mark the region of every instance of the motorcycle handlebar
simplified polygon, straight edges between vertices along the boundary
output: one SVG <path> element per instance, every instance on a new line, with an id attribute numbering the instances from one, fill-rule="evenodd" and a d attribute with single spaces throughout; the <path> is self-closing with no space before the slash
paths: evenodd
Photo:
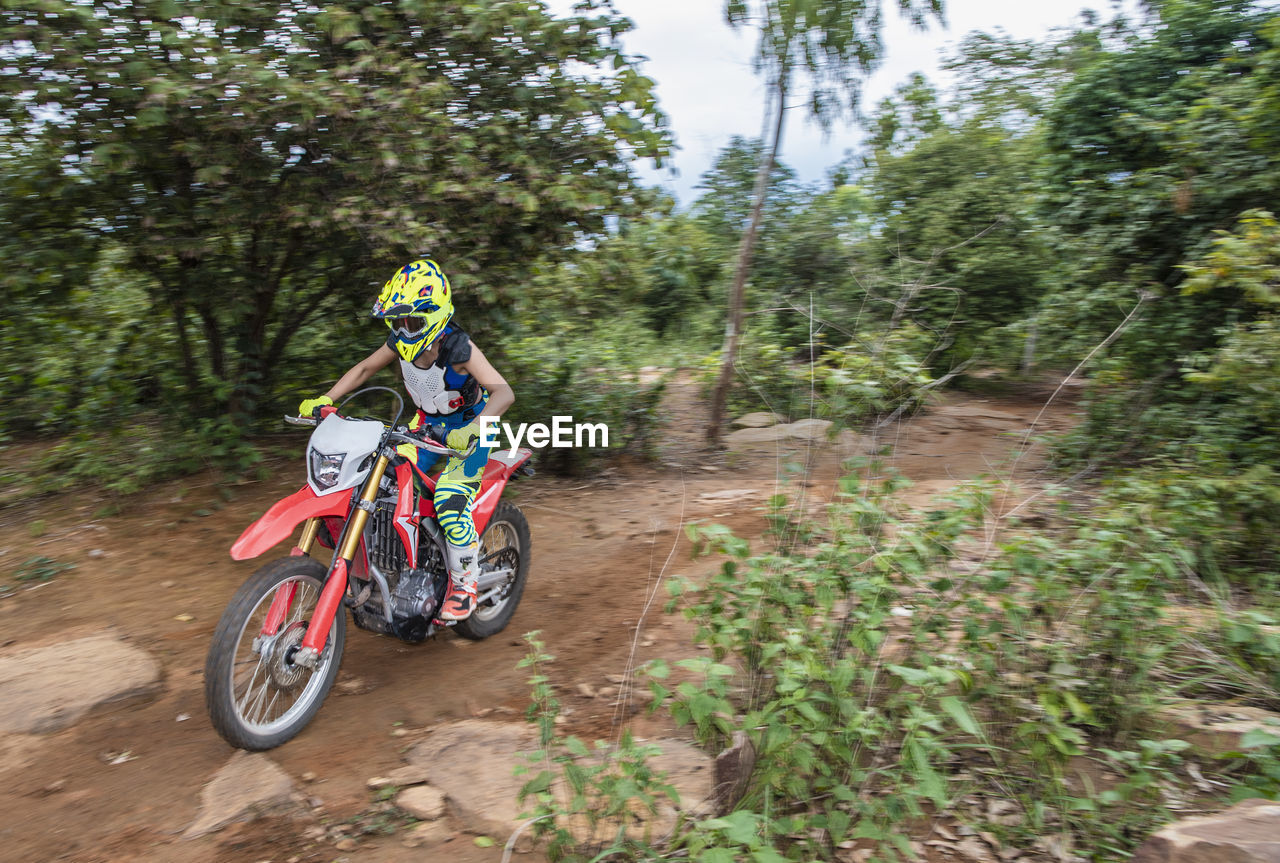
<path id="1" fill-rule="evenodd" d="M 475 451 L 477 444 L 476 440 L 465 450 L 455 450 L 428 438 L 422 438 L 398 432 L 391 432 L 390 441 L 398 443 L 407 443 L 435 454 L 440 455 L 452 456 L 465 459 Z"/>
<path id="2" fill-rule="evenodd" d="M 406 443 L 438 455 L 451 456 L 465 459 L 474 453 L 478 442 L 474 441 L 466 450 L 456 450 L 428 438 L 423 438 L 396 431 L 392 431 L 387 439 L 393 443 Z M 286 415 L 284 421 L 289 424 L 315 427 L 320 421 L 313 417 Z"/>

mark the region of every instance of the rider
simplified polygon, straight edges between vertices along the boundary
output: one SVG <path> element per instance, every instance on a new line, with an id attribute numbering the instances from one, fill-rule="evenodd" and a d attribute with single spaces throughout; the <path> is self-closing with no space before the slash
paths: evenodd
<path id="1" fill-rule="evenodd" d="M 384 344 L 345 373 L 323 396 L 301 402 L 298 413 L 307 416 L 359 387 L 375 373 L 398 358 L 402 379 L 418 410 L 409 427 L 416 430 L 424 423 L 444 427 L 446 446 L 465 451 L 475 440 L 476 448 L 468 458 L 448 457 L 436 484 L 433 506 L 448 543 L 450 586 L 437 617 L 446 620 L 462 620 L 472 615 L 477 599 L 479 544 L 471 512 L 490 450 L 483 446 L 482 416 L 498 417 L 515 402 L 514 391 L 463 331 L 451 323 L 453 306 L 449 281 L 434 260 L 417 260 L 399 269 L 384 286 L 372 310 L 373 317 L 384 320 L 392 332 Z M 417 448 L 418 466 L 425 472 L 435 468 L 437 456 Z"/>

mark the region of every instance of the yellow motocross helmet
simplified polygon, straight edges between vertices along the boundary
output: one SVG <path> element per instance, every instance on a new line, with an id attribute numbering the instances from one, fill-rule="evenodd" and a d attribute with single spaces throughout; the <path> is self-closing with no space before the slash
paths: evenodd
<path id="1" fill-rule="evenodd" d="M 396 337 L 395 346 L 400 356 L 406 361 L 411 361 L 434 342 L 443 331 L 453 315 L 450 285 L 441 268 L 432 260 L 422 259 L 410 263 L 399 269 L 384 285 L 372 311 L 373 317 L 383 319 Z"/>

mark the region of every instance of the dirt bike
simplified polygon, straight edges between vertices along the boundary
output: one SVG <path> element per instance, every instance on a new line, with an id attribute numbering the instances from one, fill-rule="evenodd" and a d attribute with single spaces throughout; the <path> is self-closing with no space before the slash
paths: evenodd
<path id="1" fill-rule="evenodd" d="M 530 533 L 521 509 L 501 498 L 507 482 L 519 473 L 532 474 L 529 449 L 492 451 L 471 511 L 481 543 L 477 606 L 471 617 L 456 623 L 435 618 L 448 586 L 446 542 L 433 508 L 434 479 L 420 470 L 414 460 L 397 456 L 396 446 L 406 444 L 439 455 L 465 457 L 475 450 L 455 451 L 429 435 L 398 424 L 405 404 L 396 391 L 373 386 L 352 394 L 341 406 L 321 408 L 319 417 L 285 417 L 287 422 L 315 427 L 307 449 L 307 484 L 281 500 L 247 528 L 230 549 L 236 561 L 257 557 L 304 525 L 291 554 L 262 566 L 237 590 L 216 627 L 205 666 L 205 702 L 215 730 L 234 747 L 255 751 L 275 748 L 298 734 L 316 714 L 337 676 L 346 636 L 346 605 L 357 627 L 417 644 L 448 625 L 465 638 L 477 640 L 496 634 L 508 624 L 524 591 L 530 560 Z M 340 412 L 350 400 L 375 391 L 390 392 L 398 404 L 390 424 L 374 418 L 344 416 Z M 310 555 L 316 544 L 335 550 L 328 565 Z"/>

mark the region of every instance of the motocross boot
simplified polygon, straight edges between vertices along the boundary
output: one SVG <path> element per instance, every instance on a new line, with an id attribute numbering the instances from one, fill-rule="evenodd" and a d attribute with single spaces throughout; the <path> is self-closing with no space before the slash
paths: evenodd
<path id="1" fill-rule="evenodd" d="M 438 614 L 439 619 L 449 621 L 458 621 L 467 619 L 474 611 L 477 601 L 477 581 L 480 573 L 478 544 L 465 548 L 450 548 L 449 587 Z"/>

